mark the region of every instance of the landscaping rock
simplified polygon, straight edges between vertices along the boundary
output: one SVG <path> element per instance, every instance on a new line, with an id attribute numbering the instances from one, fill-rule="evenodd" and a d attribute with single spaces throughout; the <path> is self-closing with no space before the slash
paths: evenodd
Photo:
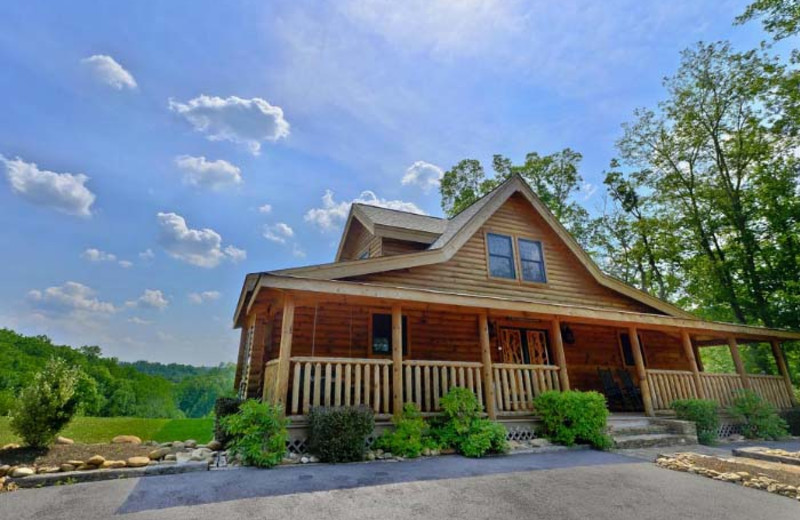
<path id="1" fill-rule="evenodd" d="M 163 458 L 167 455 L 171 453 L 171 448 L 167 447 L 163 447 L 152 450 L 148 455 L 151 460 L 159 460 Z"/>
<path id="2" fill-rule="evenodd" d="M 103 456 L 97 455 L 95 455 L 91 457 L 86 461 L 86 464 L 94 466 L 98 466 L 102 465 L 105 461 L 106 460 Z"/>
<path id="3" fill-rule="evenodd" d="M 366 454 L 366 460 L 370 461 L 374 461 L 376 457 L 374 452 L 371 451 Z"/>
<path id="4" fill-rule="evenodd" d="M 302 456 L 300 459 L 300 463 L 305 464 L 309 463 L 310 462 L 310 458 L 307 456 Z"/>
<path id="5" fill-rule="evenodd" d="M 529 442 L 530 446 L 537 448 L 549 447 L 552 443 L 548 440 L 543 438 L 534 438 L 536 439 L 531 439 Z"/>
<path id="6" fill-rule="evenodd" d="M 425 456 L 431 456 L 432 450 L 429 448 L 424 448 L 422 451 L 422 455 Z"/>
<path id="7" fill-rule="evenodd" d="M 126 461 L 122 460 L 106 460 L 101 466 L 102 469 L 109 469 L 122 468 L 127 466 Z"/>
<path id="8" fill-rule="evenodd" d="M 173 450 L 179 451 L 185 449 L 185 443 L 180 441 L 172 442 L 172 446 Z"/>
<path id="9" fill-rule="evenodd" d="M 185 447 L 193 449 L 197 447 L 197 441 L 193 439 L 189 439 L 184 442 Z"/>
<path id="10" fill-rule="evenodd" d="M 133 468 L 147 466 L 150 462 L 149 457 L 136 456 L 128 458 L 126 462 L 128 467 L 132 467 Z"/>
<path id="11" fill-rule="evenodd" d="M 70 465 L 77 466 L 75 467 L 83 465 L 85 463 L 81 460 L 67 460 L 66 463 Z"/>
<path id="12" fill-rule="evenodd" d="M 159 444 L 160 447 L 171 447 L 173 446 L 173 442 L 164 442 Z"/>
<path id="13" fill-rule="evenodd" d="M 168 454 L 164 457 L 165 462 L 166 461 L 176 461 L 177 459 L 176 455 L 172 453 Z"/>
<path id="14" fill-rule="evenodd" d="M 5 465 L 0 465 L 0 477 L 4 477 L 9 471 L 11 467 L 9 466 L 11 465 L 3 464 Z"/>
<path id="15" fill-rule="evenodd" d="M 76 471 L 89 471 L 98 469 L 98 467 L 96 466 L 85 463 L 81 465 L 76 467 Z"/>
<path id="16" fill-rule="evenodd" d="M 56 466 L 42 466 L 38 468 L 37 469 L 37 473 L 40 474 L 47 474 L 56 473 L 60 472 L 60 467 Z"/>
<path id="17" fill-rule="evenodd" d="M 137 436 L 131 435 L 120 435 L 112 438 L 112 443 L 117 444 L 135 444 L 137 445 L 142 443 L 141 439 Z"/>
<path id="18" fill-rule="evenodd" d="M 213 451 L 217 451 L 221 450 L 223 446 L 221 442 L 216 440 L 212 440 L 205 446 L 209 449 Z"/>
<path id="19" fill-rule="evenodd" d="M 16 449 L 20 448 L 20 445 L 16 443 L 10 443 L 3 445 L 1 449 L 0 447 L 0 450 L 7 450 Z"/>
<path id="20" fill-rule="evenodd" d="M 21 478 L 29 476 L 34 474 L 35 472 L 33 468 L 25 467 L 17 467 L 9 474 L 13 478 Z"/>
<path id="21" fill-rule="evenodd" d="M 59 437 L 56 437 L 55 443 L 61 445 L 70 445 L 74 444 L 74 440 L 61 436 L 57 436 Z"/>
<path id="22" fill-rule="evenodd" d="M 63 472 L 68 472 L 75 471 L 76 466 L 66 463 L 64 463 L 59 466 L 60 471 Z"/>

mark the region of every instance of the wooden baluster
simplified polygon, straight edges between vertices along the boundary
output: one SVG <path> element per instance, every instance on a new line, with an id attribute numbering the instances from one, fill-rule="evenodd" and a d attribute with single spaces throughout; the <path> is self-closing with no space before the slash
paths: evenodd
<path id="1" fill-rule="evenodd" d="M 351 406 L 351 375 L 352 365 L 349 361 L 345 366 L 345 391 L 344 402 L 345 406 Z"/>
<path id="2" fill-rule="evenodd" d="M 404 402 L 413 402 L 412 383 L 412 367 L 406 364 L 404 377 L 405 381 L 405 391 Z"/>
<path id="3" fill-rule="evenodd" d="M 425 391 L 425 411 L 432 411 L 431 381 L 431 375 L 430 366 L 425 366 L 424 369 Z"/>
<path id="4" fill-rule="evenodd" d="M 337 363 L 335 369 L 335 378 L 334 403 L 336 407 L 341 406 L 342 386 L 342 365 L 339 363 Z"/>
<path id="5" fill-rule="evenodd" d="M 477 393 L 479 401 L 481 401 L 488 413 L 489 405 L 486 399 L 488 394 L 484 394 L 482 386 L 482 376 L 480 368 L 475 368 L 475 378 L 477 389 Z M 491 408 L 494 409 L 494 407 Z"/>
<path id="6" fill-rule="evenodd" d="M 421 366 L 414 366 L 414 376 L 415 392 L 414 401 L 417 405 L 420 410 L 422 409 L 423 400 L 422 399 L 422 391 L 421 370 Z"/>
<path id="7" fill-rule="evenodd" d="M 383 396 L 383 400 L 385 411 L 384 413 L 389 413 L 390 411 L 389 407 L 392 402 L 390 402 L 390 384 L 389 386 L 390 378 L 390 369 L 388 365 L 383 365 L 383 378 L 384 382 L 383 387 L 384 394 Z M 400 405 L 401 411 L 396 413 L 402 413 L 402 390 L 401 393 L 401 398 Z"/>
<path id="8" fill-rule="evenodd" d="M 433 393 L 434 409 L 437 410 L 439 409 L 439 400 L 441 393 L 440 383 L 439 378 L 439 371 L 438 367 L 433 367 L 432 371 L 433 373 Z"/>
<path id="9" fill-rule="evenodd" d="M 373 409 L 375 413 L 380 413 L 381 397 L 381 387 L 380 368 L 379 364 L 374 366 L 373 383 Z"/>
<path id="10" fill-rule="evenodd" d="M 303 414 L 306 415 L 310 412 L 310 401 L 311 395 L 310 395 L 312 372 L 311 368 L 312 366 L 310 362 L 306 362 L 304 365 L 303 376 Z"/>
<path id="11" fill-rule="evenodd" d="M 314 380 L 313 401 L 312 405 L 316 407 L 321 405 L 321 395 L 322 377 L 322 367 L 320 363 L 315 363 L 315 376 Z"/>
<path id="12" fill-rule="evenodd" d="M 372 388 L 371 383 L 371 377 L 373 366 L 369 364 L 363 365 L 364 375 L 364 393 L 363 397 L 365 406 L 369 407 L 371 403 Z"/>
<path id="13" fill-rule="evenodd" d="M 301 363 L 295 363 L 294 368 L 294 375 L 292 396 L 291 413 L 296 415 L 299 411 L 299 401 L 301 373 Z"/>

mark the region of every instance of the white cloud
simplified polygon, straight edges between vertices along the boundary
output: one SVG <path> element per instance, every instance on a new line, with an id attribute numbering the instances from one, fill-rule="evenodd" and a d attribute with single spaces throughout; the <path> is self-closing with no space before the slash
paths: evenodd
<path id="1" fill-rule="evenodd" d="M 292 247 L 292 255 L 296 258 L 305 258 L 306 256 L 306 252 L 296 243 L 294 243 Z"/>
<path id="2" fill-rule="evenodd" d="M 583 182 L 581 188 L 584 194 L 583 199 L 584 201 L 588 200 L 593 197 L 597 190 L 597 186 L 591 183 L 587 182 Z"/>
<path id="3" fill-rule="evenodd" d="M 135 89 L 137 84 L 133 76 L 111 57 L 106 55 L 94 55 L 81 61 L 84 65 L 91 69 L 92 73 L 96 79 L 118 90 L 129 89 Z"/>
<path id="4" fill-rule="evenodd" d="M 81 255 L 81 257 L 91 262 L 114 262 L 118 260 L 115 254 L 109 253 L 103 251 L 95 248 L 87 248 Z"/>
<path id="5" fill-rule="evenodd" d="M 402 185 L 414 185 L 420 187 L 424 193 L 428 193 L 433 189 L 439 187 L 444 171 L 440 167 L 425 161 L 415 161 L 407 170 L 401 181 Z"/>
<path id="6" fill-rule="evenodd" d="M 290 126 L 284 117 L 283 110 L 260 98 L 245 99 L 234 96 L 224 98 L 202 95 L 185 103 L 169 100 L 169 110 L 181 115 L 190 122 L 196 131 L 206 134 L 207 139 L 214 141 L 224 140 L 246 145 L 252 154 L 258 155 L 263 141 L 274 142 L 289 135 Z"/>
<path id="7" fill-rule="evenodd" d="M 68 281 L 62 285 L 50 287 L 43 290 L 31 290 L 28 294 L 29 300 L 42 310 L 59 313 L 70 313 L 75 312 L 105 314 L 111 314 L 117 310 L 113 304 L 99 300 L 96 296 L 96 291 L 89 287 L 78 282 Z"/>
<path id="8" fill-rule="evenodd" d="M 118 263 L 120 267 L 127 269 L 132 267 L 133 266 L 133 262 L 126 260 L 120 260 Z"/>
<path id="9" fill-rule="evenodd" d="M 269 214 L 272 210 L 272 206 L 269 204 L 264 204 L 258 208 L 259 213 L 265 214 Z"/>
<path id="10" fill-rule="evenodd" d="M 191 303 L 197 304 L 201 304 L 205 302 L 210 301 L 217 300 L 222 294 L 218 291 L 205 291 L 201 292 L 193 292 L 188 294 L 188 298 Z"/>
<path id="11" fill-rule="evenodd" d="M 292 228 L 283 222 L 279 222 L 273 225 L 264 225 L 262 235 L 268 240 L 278 243 L 284 244 L 288 238 L 294 237 L 294 232 Z"/>
<path id="12" fill-rule="evenodd" d="M 184 173 L 183 182 L 189 185 L 217 189 L 229 185 L 242 184 L 241 170 L 236 166 L 224 160 L 219 160 L 209 161 L 204 156 L 196 157 L 186 155 L 182 155 L 175 158 L 175 163 Z"/>
<path id="13" fill-rule="evenodd" d="M 5 165 L 8 180 L 14 193 L 34 204 L 52 208 L 63 213 L 79 216 L 91 216 L 91 207 L 97 197 L 84 185 L 90 178 L 83 174 L 57 173 L 45 170 L 40 170 L 35 163 L 27 163 L 20 159 L 9 160 L 0 155 L 0 159 Z"/>
<path id="14" fill-rule="evenodd" d="M 312 223 L 324 231 L 335 229 L 344 222 L 353 203 L 361 203 L 425 215 L 425 212 L 413 203 L 399 200 L 389 200 L 380 198 L 373 192 L 368 190 L 361 193 L 359 197 L 350 201 L 335 202 L 334 197 L 334 192 L 327 189 L 322 198 L 322 207 L 309 209 L 304 216 L 305 221 Z"/>
<path id="15" fill-rule="evenodd" d="M 131 307 L 154 308 L 154 309 L 163 310 L 169 305 L 169 302 L 162 292 L 162 290 L 146 289 L 141 296 L 135 300 L 126 301 L 126 306 Z"/>
<path id="16" fill-rule="evenodd" d="M 145 320 L 141 318 L 135 316 L 127 319 L 128 322 L 138 325 L 140 325 L 144 326 L 152 324 L 152 321 L 148 320 Z"/>
<path id="17" fill-rule="evenodd" d="M 149 248 L 144 251 L 140 252 L 139 255 L 138 255 L 140 259 L 147 261 L 154 259 L 155 255 L 151 248 Z"/>
<path id="18" fill-rule="evenodd" d="M 188 227 L 184 218 L 176 213 L 167 213 L 159 212 L 157 216 L 160 228 L 159 242 L 168 254 L 174 258 L 196 266 L 211 268 L 215 267 L 226 259 L 236 262 L 246 259 L 246 252 L 233 246 L 222 247 L 222 238 L 220 234 L 210 228 L 198 229 L 192 229 Z"/>

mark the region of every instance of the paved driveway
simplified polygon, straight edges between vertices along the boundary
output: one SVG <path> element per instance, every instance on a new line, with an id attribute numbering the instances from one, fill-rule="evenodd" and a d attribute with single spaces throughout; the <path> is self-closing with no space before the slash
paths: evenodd
<path id="1" fill-rule="evenodd" d="M 456 456 L 395 463 L 301 466 L 288 467 L 271 471 L 235 470 L 72 485 L 0 495 L 0 518 L 27 519 L 105 519 L 117 516 L 134 519 L 343 518 L 352 519 L 447 518 L 476 519 L 491 518 L 637 519 L 664 518 L 741 519 L 768 518 L 775 520 L 800 518 L 800 503 L 787 498 L 687 474 L 660 469 L 650 463 L 612 453 L 573 451 L 548 454 L 518 455 L 474 461 Z"/>

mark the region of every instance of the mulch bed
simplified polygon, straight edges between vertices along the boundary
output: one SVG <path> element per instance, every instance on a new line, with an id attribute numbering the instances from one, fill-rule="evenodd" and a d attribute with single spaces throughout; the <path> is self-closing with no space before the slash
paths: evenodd
<path id="1" fill-rule="evenodd" d="M 151 446 L 128 444 L 81 444 L 77 443 L 70 445 L 55 445 L 48 449 L 36 449 L 25 447 L 4 450 L 0 450 L 0 465 L 6 464 L 11 465 L 21 465 L 56 466 L 69 460 L 79 460 L 84 461 L 95 455 L 100 455 L 109 460 L 125 460 L 130 457 L 137 456 L 147 456 L 150 451 L 155 449 Z"/>
<path id="2" fill-rule="evenodd" d="M 748 472 L 752 475 L 764 476 L 795 487 L 800 487 L 800 468 L 783 464 L 740 457 L 720 458 L 693 454 L 688 457 L 693 464 L 722 473 Z"/>

